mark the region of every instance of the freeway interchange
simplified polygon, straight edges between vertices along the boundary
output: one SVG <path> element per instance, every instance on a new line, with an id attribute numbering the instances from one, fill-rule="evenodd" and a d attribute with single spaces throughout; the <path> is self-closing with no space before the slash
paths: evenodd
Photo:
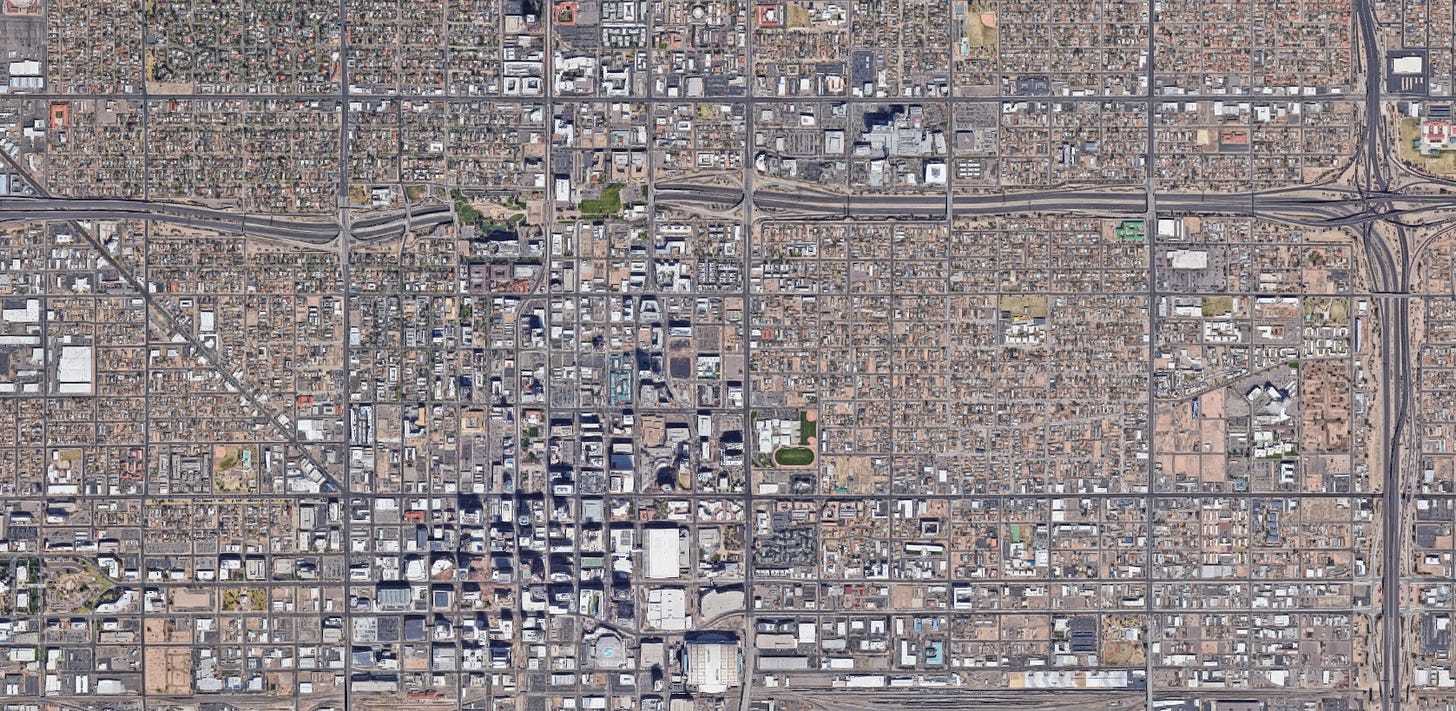
<path id="1" fill-rule="evenodd" d="M 757 219 L 828 220 L 944 220 L 954 217 L 1069 213 L 1113 217 L 1146 215 L 1153 204 L 1158 215 L 1252 217 L 1301 227 L 1352 230 L 1367 261 L 1381 340 L 1381 428 L 1375 438 L 1382 466 L 1381 634 L 1378 646 L 1382 707 L 1397 710 L 1404 699 L 1401 651 L 1407 610 L 1403 609 L 1402 561 L 1407 481 L 1403 474 L 1414 389 L 1409 309 L 1410 275 L 1426 247 L 1456 229 L 1456 181 L 1416 175 L 1390 158 L 1378 91 L 1379 71 L 1371 71 L 1370 96 L 1353 172 L 1344 183 L 1237 192 L 1151 192 L 1143 186 L 1049 189 L 947 196 L 942 193 L 845 195 L 781 184 L 759 187 L 669 181 L 651 186 L 657 207 L 717 214 L 738 210 Z M 153 221 L 310 247 L 341 245 L 382 243 L 455 222 L 452 206 L 439 204 L 388 211 L 350 213 L 344 227 L 335 219 L 249 214 L 203 206 L 133 199 L 44 197 L 0 197 L 0 222 L 72 222 L 107 219 Z M 1368 3 L 1357 3 L 1357 24 L 1369 27 Z M 1379 58 L 1367 50 L 1365 58 L 1369 70 Z M 1413 233 L 1422 233 L 1423 241 L 1412 244 Z"/>
<path id="2" fill-rule="evenodd" d="M 1250 216 L 1309 227 L 1357 227 L 1382 222 L 1404 229 L 1436 225 L 1451 219 L 1453 196 L 1439 193 L 1365 192 L 1342 188 L 1308 187 L 1234 193 L 1157 193 L 1158 213 L 1218 216 Z M 224 209 L 146 200 L 95 198 L 11 197 L 0 199 L 0 222 L 139 219 L 310 245 L 328 245 L 340 235 L 340 224 L 332 220 L 239 213 Z M 948 202 L 942 194 L 851 196 L 779 188 L 752 192 L 753 210 L 778 218 L 899 218 L 944 219 Z M 1138 215 L 1146 212 L 1148 195 L 1144 191 L 1125 188 L 1059 189 L 956 196 L 949 204 L 957 216 L 982 216 L 1066 212 L 1111 215 Z M 375 213 L 363 212 L 349 222 L 350 242 L 365 244 L 396 239 L 413 230 L 430 230 L 454 221 L 450 206 L 441 204 Z M 741 188 L 683 183 L 656 185 L 655 198 L 659 205 L 681 208 L 707 207 L 730 208 L 742 205 L 744 194 Z M 1377 268 L 1389 268 L 1388 260 L 1382 259 Z"/>

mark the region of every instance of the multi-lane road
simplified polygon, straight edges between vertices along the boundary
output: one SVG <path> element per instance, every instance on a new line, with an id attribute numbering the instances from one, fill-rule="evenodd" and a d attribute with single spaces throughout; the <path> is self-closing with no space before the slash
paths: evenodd
<path id="1" fill-rule="evenodd" d="M 1248 216 L 1308 227 L 1355 228 L 1368 263 L 1383 347 L 1381 365 L 1381 426 L 1377 437 L 1382 467 L 1381 606 L 1378 657 L 1382 709 L 1399 710 L 1405 693 L 1401 651 L 1404 634 L 1402 567 L 1406 513 L 1404 455 L 1414 384 L 1411 378 L 1410 312 L 1406 297 L 1418 254 L 1410 249 L 1409 232 L 1420 227 L 1445 233 L 1456 227 L 1456 182 L 1416 175 L 1391 160 L 1379 97 L 1380 74 L 1368 1 L 1356 3 L 1371 99 L 1366 105 L 1354 187 L 1314 186 L 1241 193 L 1150 192 L 1143 186 L 1089 190 L 1052 190 L 956 196 L 947 201 L 944 195 L 844 195 L 805 190 L 745 190 L 721 185 L 664 184 L 655 187 L 657 204 L 720 210 L 740 206 L 748 194 L 756 211 L 789 218 L 903 218 L 944 219 L 947 208 L 959 215 L 998 215 L 1044 213 L 1077 213 L 1130 216 L 1143 214 L 1155 203 L 1158 215 Z M 1400 190 L 1391 188 L 1398 172 L 1407 174 Z"/>
<path id="2" fill-rule="evenodd" d="M 1351 186 L 1321 185 L 1243 192 L 1150 191 L 1150 185 L 1107 186 L 1094 189 L 1053 189 L 948 196 L 944 193 L 845 195 L 781 184 L 750 187 L 670 181 L 652 186 L 652 198 L 658 206 L 718 213 L 741 208 L 743 215 L 781 219 L 947 219 L 947 209 L 959 216 L 1065 213 L 1128 217 L 1144 215 L 1155 204 L 1158 215 L 1247 216 L 1307 227 L 1354 228 L 1368 263 L 1382 343 L 1381 429 L 1378 442 L 1383 459 L 1380 675 L 1382 706 L 1398 710 L 1403 697 L 1402 648 L 1403 453 L 1412 396 L 1409 308 L 1405 299 L 1420 247 L 1411 251 L 1410 232 L 1424 228 L 1428 233 L 1456 229 L 1456 181 L 1415 175 L 1393 160 L 1382 114 L 1380 58 L 1374 38 L 1374 19 L 1368 0 L 1354 0 L 1354 14 L 1367 81 L 1365 113 Z M 349 212 L 343 228 L 338 220 L 249 214 L 202 206 L 145 200 L 42 197 L 0 197 L 0 223 L 113 219 L 148 220 L 310 246 L 364 244 L 394 240 L 416 230 L 431 230 L 455 220 L 451 206 L 442 204 L 379 212 Z"/>
<path id="3" fill-rule="evenodd" d="M 1063 189 L 959 195 L 948 202 L 943 194 L 845 195 L 784 188 L 755 190 L 752 195 L 754 209 L 771 217 L 824 218 L 907 218 L 944 219 L 948 203 L 957 215 L 1001 215 L 1066 212 L 1113 215 L 1139 215 L 1145 213 L 1149 194 L 1131 186 L 1094 189 Z M 1311 227 L 1357 227 L 1381 223 L 1408 228 L 1438 225 L 1456 218 L 1452 195 L 1322 187 L 1305 187 L 1229 193 L 1201 192 L 1159 192 L 1155 200 L 1161 214 L 1252 216 Z M 92 198 L 0 197 L 0 222 L 51 221 L 103 219 L 142 219 L 313 245 L 329 244 L 339 237 L 341 227 L 335 220 L 240 213 L 224 209 L 148 200 Z M 450 206 L 440 204 L 374 213 L 364 211 L 349 221 L 351 243 L 378 242 L 398 238 L 412 230 L 429 230 L 454 221 Z M 659 206 L 719 208 L 740 207 L 745 197 L 742 188 L 714 185 L 671 183 L 657 186 L 653 195 Z M 1382 278 L 1396 278 L 1393 262 L 1383 250 L 1377 259 Z"/>
<path id="4" fill-rule="evenodd" d="M 341 231 L 338 221 L 240 213 L 228 210 L 157 201 L 95 198 L 0 197 L 0 222 L 60 221 L 110 219 L 139 219 L 182 225 L 225 233 L 247 235 L 309 245 L 326 245 L 337 239 Z M 397 238 L 412 230 L 428 230 L 452 222 L 454 217 L 448 204 L 366 214 L 351 220 L 349 226 L 350 241 L 357 243 L 379 242 Z"/>
<path id="5" fill-rule="evenodd" d="M 1398 711 L 1404 698 L 1403 657 L 1404 620 L 1400 603 L 1404 596 L 1401 580 L 1405 526 L 1403 461 L 1403 437 L 1410 414 L 1413 385 L 1410 378 L 1411 351 L 1408 304 L 1388 295 L 1376 303 L 1382 346 L 1381 377 L 1382 430 L 1380 436 L 1383 461 L 1381 504 L 1381 599 L 1380 680 L 1382 709 Z M 1358 40 L 1365 84 L 1364 118 L 1359 142 L 1361 153 L 1356 182 L 1367 201 L 1367 211 L 1387 215 L 1394 209 L 1388 198 L 1394 171 L 1389 157 L 1392 144 L 1386 134 L 1380 98 L 1383 77 L 1376 19 L 1371 0 L 1353 0 L 1351 9 Z M 1367 222 L 1359 226 L 1374 288 L 1391 295 L 1407 292 L 1415 257 L 1407 242 L 1407 224 Z"/>
<path id="6" fill-rule="evenodd" d="M 1455 197 L 1437 193 L 1388 192 L 1317 186 L 1248 192 L 1158 192 L 1155 197 L 1158 211 L 1163 214 L 1251 216 L 1310 227 L 1344 227 L 1383 222 L 1406 227 L 1424 227 L 1452 220 Z M 948 203 L 943 194 L 847 195 L 781 188 L 752 191 L 753 208 L 776 217 L 821 218 L 907 218 L 944 219 Z M 1149 195 L 1139 185 L 1122 188 L 1063 189 L 959 195 L 948 201 L 956 215 L 1000 215 L 1066 212 L 1129 216 L 1145 213 Z M 654 196 L 659 205 L 720 210 L 741 205 L 745 191 L 731 186 L 668 183 L 655 187 Z"/>

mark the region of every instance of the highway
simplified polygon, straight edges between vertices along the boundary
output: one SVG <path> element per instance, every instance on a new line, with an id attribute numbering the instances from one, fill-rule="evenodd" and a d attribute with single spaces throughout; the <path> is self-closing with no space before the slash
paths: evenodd
<path id="1" fill-rule="evenodd" d="M 1382 346 L 1381 375 L 1382 444 L 1381 541 L 1380 687 L 1382 709 L 1398 711 L 1403 701 L 1402 644 L 1404 619 L 1401 611 L 1404 528 L 1402 440 L 1411 400 L 1409 310 L 1407 303 L 1383 297 L 1376 304 Z M 1356 183 L 1369 200 L 1367 210 L 1386 212 L 1393 210 L 1388 196 L 1392 176 L 1386 164 L 1392 144 L 1385 132 L 1380 94 L 1383 75 L 1375 14 L 1370 0 L 1353 0 L 1352 14 L 1358 37 L 1365 82 L 1364 121 L 1359 139 L 1362 154 Z M 1403 224 L 1394 225 L 1396 243 L 1393 247 L 1376 224 L 1361 225 L 1362 244 L 1369 263 L 1374 288 L 1382 292 L 1406 293 L 1413 261 Z M 1401 262 L 1395 260 L 1397 249 Z"/>
<path id="2" fill-rule="evenodd" d="M 843 195 L 779 184 L 756 186 L 750 160 L 746 161 L 741 187 L 670 181 L 651 185 L 653 206 L 710 213 L 739 209 L 746 229 L 757 219 L 890 219 L 940 221 L 959 216 L 1029 215 L 1051 213 L 1136 217 L 1147 215 L 1246 216 L 1311 228 L 1350 228 L 1368 265 L 1382 350 L 1380 369 L 1380 428 L 1371 447 L 1381 453 L 1380 636 L 1377 652 L 1382 709 L 1398 711 L 1404 699 L 1402 579 L 1406 505 L 1404 469 L 1413 390 L 1409 303 L 1411 274 L 1421 253 L 1438 237 L 1456 230 L 1456 181 L 1419 175 L 1392 159 L 1394 144 L 1383 115 L 1382 60 L 1371 0 L 1353 0 L 1352 11 L 1364 79 L 1364 111 L 1353 179 L 1346 185 L 1317 185 L 1244 192 L 1153 191 L 1151 183 L 1091 188 L 1059 188 L 979 194 L 932 193 Z M 307 246 L 335 245 L 346 255 L 348 247 L 399 239 L 413 230 L 429 230 L 454 222 L 452 206 L 441 204 L 375 213 L 342 208 L 338 219 L 273 216 L 152 200 L 7 196 L 0 199 L 0 222 L 81 221 L 104 219 L 148 220 Z M 1411 240 L 1419 230 L 1426 235 L 1413 249 Z M 1127 97 L 1131 100 L 1154 101 L 1162 97 Z M 751 493 L 744 502 L 752 510 Z M 750 564 L 747 585 L 753 584 Z"/>
<path id="3" fill-rule="evenodd" d="M 719 209 L 742 206 L 745 194 L 751 195 L 751 207 L 779 218 L 824 219 L 910 218 L 931 220 L 946 219 L 947 203 L 956 216 L 1065 213 L 1136 216 L 1156 210 L 1157 215 L 1203 215 L 1248 216 L 1306 227 L 1353 228 L 1368 265 L 1382 349 L 1380 372 L 1380 425 L 1374 446 L 1381 453 L 1380 638 L 1376 649 L 1381 705 L 1386 711 L 1399 711 L 1405 696 L 1402 650 L 1405 637 L 1402 576 L 1406 510 L 1405 449 L 1413 392 L 1409 294 L 1411 275 L 1420 254 L 1438 237 L 1455 231 L 1456 181 L 1419 175 L 1390 159 L 1392 144 L 1385 125 L 1380 94 L 1381 62 L 1369 0 L 1356 0 L 1354 11 L 1365 71 L 1366 98 L 1353 187 L 1314 186 L 1241 193 L 1151 192 L 1151 185 L 1089 190 L 1047 190 L 981 195 L 956 195 L 948 201 L 943 194 L 911 195 L 842 195 L 809 190 L 741 190 L 733 187 L 684 184 L 657 185 L 654 191 L 658 204 Z M 1422 228 L 1436 230 L 1412 251 L 1411 231 Z M 1404 178 L 1402 189 L 1391 188 L 1396 178 Z"/>
<path id="4" fill-rule="evenodd" d="M 298 433 L 284 425 L 279 418 L 280 413 L 274 410 L 265 402 L 265 398 L 234 375 L 231 369 L 224 366 L 216 349 L 204 344 L 192 330 L 183 326 L 177 313 L 161 302 L 143 278 L 124 266 L 81 220 L 95 218 L 95 212 L 74 209 L 70 201 L 62 200 L 66 204 L 58 212 L 84 212 L 88 218 L 50 217 L 68 224 L 133 291 L 146 305 L 148 313 L 155 313 L 161 320 L 160 325 L 194 350 L 200 361 L 209 365 L 223 380 L 232 392 L 236 393 L 257 413 L 264 415 L 264 419 L 271 423 L 283 440 L 294 447 L 310 466 L 322 474 L 326 482 L 325 488 L 339 489 L 338 480 L 332 476 L 320 457 L 301 440 Z M 39 197 L 19 199 L 24 203 L 41 204 L 55 199 L 40 182 L 25 173 L 9 155 L 0 151 L 0 159 L 21 175 L 23 181 Z M 142 206 L 163 205 L 140 200 Z M 8 199 L 3 202 L 8 205 L 14 201 Z M 113 205 L 100 210 L 114 209 Z M 5 209 L 0 205 L 0 214 Z"/>
<path id="5" fill-rule="evenodd" d="M 1158 192 L 1154 197 L 1160 214 L 1251 216 L 1309 227 L 1349 227 L 1382 222 L 1408 227 L 1421 227 L 1447 222 L 1453 201 L 1451 195 L 1389 192 L 1364 192 L 1352 189 L 1314 186 L 1239 193 Z M 753 207 L 779 217 L 863 219 L 877 217 L 944 219 L 947 201 L 943 194 L 845 195 L 818 192 L 758 189 L 753 191 Z M 958 216 L 1027 214 L 1049 212 L 1131 216 L 1145 213 L 1149 195 L 1140 187 L 1106 189 L 1061 189 L 954 196 L 950 204 Z M 736 187 L 669 183 L 655 187 L 654 194 L 657 203 L 687 209 L 718 209 L 740 206 L 745 193 Z"/>
<path id="6" fill-rule="evenodd" d="M 1160 214 L 1251 216 L 1309 227 L 1357 227 L 1382 223 L 1409 228 L 1439 225 L 1450 221 L 1453 196 L 1319 187 L 1235 193 L 1159 192 L 1155 197 Z M 156 201 L 96 198 L 0 197 L 0 222 L 111 219 L 142 219 L 310 245 L 327 245 L 339 237 L 338 221 L 241 213 L 222 209 Z M 846 196 L 821 192 L 760 189 L 753 191 L 753 208 L 777 218 L 829 219 L 852 218 L 944 219 L 948 203 L 944 193 Z M 1108 215 L 1140 215 L 1147 211 L 1148 193 L 1138 188 L 1058 189 L 954 196 L 949 202 L 958 217 L 1062 212 Z M 432 229 L 453 222 L 451 206 L 439 204 L 379 213 L 365 213 L 350 220 L 351 243 L 366 244 L 401 238 L 407 231 Z M 743 203 L 744 190 L 736 187 L 667 183 L 653 190 L 656 203 L 684 209 L 738 207 Z M 1382 286 L 1399 275 L 1384 243 L 1372 245 Z"/>
<path id="7" fill-rule="evenodd" d="M 242 234 L 308 245 L 326 245 L 337 239 L 340 233 L 339 222 L 331 220 L 318 220 L 231 212 L 227 210 L 156 201 L 96 198 L 0 197 L 0 222 L 61 221 L 111 219 L 141 219 L 187 226 L 232 234 Z M 351 221 L 349 232 L 352 243 L 365 244 L 401 238 L 408 230 L 428 230 L 452 222 L 454 218 L 449 205 L 432 206 L 362 216 Z"/>

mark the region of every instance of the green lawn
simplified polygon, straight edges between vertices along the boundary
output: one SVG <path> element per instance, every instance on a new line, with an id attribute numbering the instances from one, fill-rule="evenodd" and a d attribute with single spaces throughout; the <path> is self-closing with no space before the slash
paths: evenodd
<path id="1" fill-rule="evenodd" d="M 624 186 L 620 184 L 611 184 L 603 189 L 601 198 L 581 200 L 578 207 L 583 216 L 591 216 L 608 217 L 617 215 L 621 212 L 622 206 L 620 194 Z"/>
<path id="2" fill-rule="evenodd" d="M 790 448 L 781 448 L 775 451 L 774 455 L 774 459 L 777 464 L 783 466 L 805 466 L 813 463 L 815 456 L 813 450 L 805 447 L 794 447 Z"/>
<path id="3" fill-rule="evenodd" d="M 807 413 L 800 412 L 800 438 L 801 444 L 808 445 L 811 438 L 817 437 L 817 422 L 812 420 L 808 419 Z"/>
<path id="4" fill-rule="evenodd" d="M 470 204 L 470 202 L 459 189 L 451 191 L 451 196 L 454 203 L 455 210 L 461 224 L 478 225 L 482 220 L 482 214 Z"/>

